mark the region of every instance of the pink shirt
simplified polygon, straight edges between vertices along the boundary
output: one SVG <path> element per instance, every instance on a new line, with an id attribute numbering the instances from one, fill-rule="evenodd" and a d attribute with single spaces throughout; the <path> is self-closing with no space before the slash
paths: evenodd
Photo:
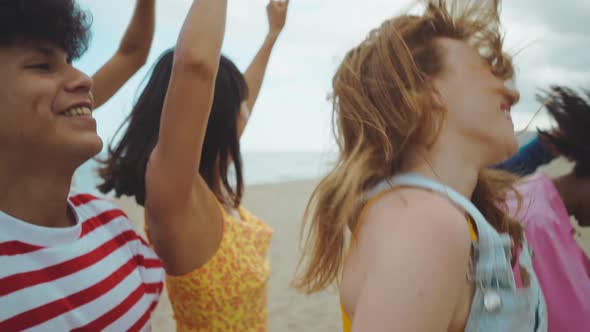
<path id="1" fill-rule="evenodd" d="M 523 197 L 523 202 L 517 218 L 523 222 L 528 243 L 534 249 L 533 265 L 543 291 L 547 303 L 548 313 L 549 332 L 586 332 L 590 330 L 590 261 L 574 238 L 575 231 L 571 223 L 564 204 L 551 179 L 542 173 L 538 172 L 525 180 L 518 188 Z M 509 199 L 508 204 L 511 213 L 516 214 L 517 204 L 514 199 Z"/>

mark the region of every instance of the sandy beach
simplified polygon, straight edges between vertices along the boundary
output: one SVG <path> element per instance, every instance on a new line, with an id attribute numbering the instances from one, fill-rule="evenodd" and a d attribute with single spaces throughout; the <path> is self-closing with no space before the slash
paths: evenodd
<path id="1" fill-rule="evenodd" d="M 335 290 L 308 297 L 299 294 L 289 287 L 299 255 L 299 238 L 302 214 L 309 196 L 316 182 L 312 180 L 286 183 L 255 186 L 248 187 L 245 192 L 244 206 L 276 229 L 270 252 L 270 259 L 273 272 L 270 282 L 269 307 L 270 331 L 315 331 L 320 332 L 341 331 L 340 317 L 337 294 Z M 152 320 L 154 331 L 174 331 L 175 327 L 171 309 L 167 297 L 163 296 Z M 129 216 L 134 222 L 139 230 L 143 230 L 143 211 L 129 197 L 115 201 Z M 559 175 L 567 172 L 570 166 L 562 160 L 557 160 L 543 170 L 550 175 Z M 580 230 L 578 239 L 587 252 L 590 252 L 590 230 Z"/>

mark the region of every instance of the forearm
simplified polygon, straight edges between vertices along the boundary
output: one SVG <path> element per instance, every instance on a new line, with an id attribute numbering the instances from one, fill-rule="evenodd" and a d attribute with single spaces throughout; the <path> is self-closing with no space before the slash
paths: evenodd
<path id="1" fill-rule="evenodd" d="M 93 76 L 94 83 L 93 92 L 95 99 L 95 108 L 99 107 L 108 101 L 146 62 L 151 46 L 154 33 L 155 23 L 155 0 L 138 0 L 134 14 L 117 51 L 109 61 L 104 64 Z"/>
<path id="2" fill-rule="evenodd" d="M 279 34 L 269 33 L 265 39 L 263 44 L 247 69 L 244 75 L 249 91 L 247 102 L 247 106 L 251 112 L 259 95 L 271 54 Z"/>
<path id="3" fill-rule="evenodd" d="M 132 19 L 120 44 L 118 52 L 127 56 L 135 56 L 139 62 L 145 63 L 149 54 L 155 30 L 155 0 L 137 0 L 136 7 Z"/>
<path id="4" fill-rule="evenodd" d="M 194 0 L 177 42 L 177 48 L 175 54 L 175 62 L 181 62 L 182 65 L 187 65 L 193 68 L 210 71 L 214 70 L 213 75 L 216 75 L 216 71 L 218 67 L 221 48 L 225 31 L 225 13 L 227 4 L 227 0 Z"/>
<path id="5" fill-rule="evenodd" d="M 183 184 L 191 188 L 193 179 L 198 173 L 202 149 L 213 97 L 216 77 L 225 28 L 227 0 L 197 0 L 193 3 L 178 39 L 171 79 L 163 109 L 159 139 L 151 158 L 157 158 L 162 166 L 161 172 L 174 177 L 173 183 Z"/>
<path id="6" fill-rule="evenodd" d="M 556 157 L 547 146 L 536 136 L 532 141 L 528 143 L 520 149 L 516 155 L 509 159 L 493 167 L 495 168 L 511 172 L 523 176 L 531 174 L 539 167 L 552 161 Z"/>

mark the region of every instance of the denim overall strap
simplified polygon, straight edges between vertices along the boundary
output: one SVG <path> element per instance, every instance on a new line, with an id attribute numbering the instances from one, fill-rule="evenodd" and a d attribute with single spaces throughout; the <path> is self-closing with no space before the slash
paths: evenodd
<path id="1" fill-rule="evenodd" d="M 398 186 L 406 186 L 424 188 L 444 195 L 457 205 L 463 208 L 471 217 L 478 228 L 478 240 L 481 246 L 483 246 L 490 242 L 493 231 L 491 234 L 487 228 L 490 227 L 485 218 L 478 209 L 474 206 L 472 202 L 451 188 L 438 182 L 416 174 L 408 173 L 396 176 L 381 182 L 370 191 L 367 193 L 366 200 L 370 199 L 379 193 Z M 481 227 L 485 225 L 488 225 L 488 227 Z"/>
<path id="2" fill-rule="evenodd" d="M 401 174 L 381 182 L 367 193 L 366 199 L 368 200 L 379 193 L 398 186 L 407 186 L 427 189 L 441 194 L 445 196 L 451 201 L 462 208 L 469 214 L 476 226 L 478 233 L 478 241 L 473 245 L 478 253 L 478 260 L 488 262 L 488 264 L 477 264 L 475 274 L 479 278 L 478 282 L 488 285 L 496 280 L 495 275 L 499 273 L 507 273 L 511 271 L 509 260 L 503 252 L 495 250 L 486 250 L 500 243 L 509 249 L 511 242 L 510 238 L 504 234 L 500 235 L 486 220 L 485 218 L 473 203 L 468 199 L 448 186 L 422 176 L 411 173 Z M 512 287 L 514 287 L 514 278 L 509 278 Z M 498 266 L 502 267 L 499 272 Z M 481 272 L 476 270 L 481 268 Z"/>
<path id="3" fill-rule="evenodd" d="M 470 216 L 478 231 L 478 239 L 473 244 L 475 266 L 471 276 L 476 287 L 471 310 L 465 331 L 470 332 L 494 332 L 501 331 L 522 332 L 547 331 L 546 314 L 546 308 L 542 293 L 531 265 L 528 247 L 524 247 L 521 257 L 523 265 L 528 269 L 532 279 L 531 287 L 519 290 L 516 289 L 511 263 L 511 240 L 508 234 L 500 234 L 489 224 L 485 218 L 472 202 L 448 186 L 416 174 L 403 174 L 383 181 L 366 194 L 365 199 L 369 199 L 382 192 L 400 186 L 405 186 L 423 188 L 446 196 L 450 201 L 464 209 Z M 500 297 L 499 305 L 486 307 L 486 294 L 496 295 Z"/>

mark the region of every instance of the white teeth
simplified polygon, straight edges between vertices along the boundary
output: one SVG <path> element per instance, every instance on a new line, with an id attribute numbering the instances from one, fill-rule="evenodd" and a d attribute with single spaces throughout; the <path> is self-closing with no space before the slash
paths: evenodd
<path id="1" fill-rule="evenodd" d="M 93 113 L 92 112 L 89 107 L 75 107 L 62 114 L 69 117 L 78 116 L 89 116 Z"/>

